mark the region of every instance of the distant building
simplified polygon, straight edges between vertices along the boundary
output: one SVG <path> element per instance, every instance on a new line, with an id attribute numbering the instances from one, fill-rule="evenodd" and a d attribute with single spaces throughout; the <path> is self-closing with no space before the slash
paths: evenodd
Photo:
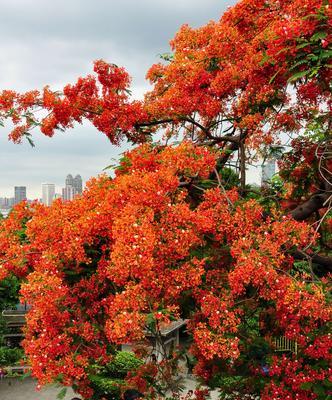
<path id="1" fill-rule="evenodd" d="M 0 208 L 11 208 L 14 204 L 15 199 L 14 197 L 10 198 L 5 197 L 1 197 L 0 200 Z"/>
<path id="2" fill-rule="evenodd" d="M 68 174 L 65 181 L 65 186 L 62 190 L 62 197 L 64 201 L 72 200 L 75 196 L 81 194 L 83 188 L 82 179 L 80 175 L 76 175 L 74 179 L 71 174 Z"/>
<path id="3" fill-rule="evenodd" d="M 72 175 L 70 174 L 68 174 L 65 181 L 65 186 L 74 186 L 74 179 Z"/>
<path id="4" fill-rule="evenodd" d="M 75 194 L 73 186 L 69 185 L 66 185 L 65 188 L 62 189 L 62 199 L 65 201 L 69 201 L 73 199 Z"/>
<path id="5" fill-rule="evenodd" d="M 82 179 L 80 175 L 76 175 L 74 179 L 74 181 L 73 186 L 76 192 L 76 194 L 81 194 L 82 192 Z"/>
<path id="6" fill-rule="evenodd" d="M 0 217 L 7 217 L 9 214 L 14 204 L 15 200 L 15 198 L 14 197 L 10 198 L 5 197 L 1 197 L 0 200 Z"/>
<path id="7" fill-rule="evenodd" d="M 26 187 L 24 186 L 15 186 L 14 189 L 14 204 L 17 204 L 24 200 L 26 200 Z"/>
<path id="8" fill-rule="evenodd" d="M 42 186 L 42 202 L 44 205 L 49 206 L 51 205 L 55 195 L 55 184 L 45 183 L 43 183 Z"/>
<path id="9" fill-rule="evenodd" d="M 262 186 L 266 184 L 267 182 L 271 180 L 272 177 L 276 174 L 277 170 L 277 162 L 276 158 L 270 158 L 272 159 L 268 159 L 262 166 L 262 170 L 261 183 Z"/>

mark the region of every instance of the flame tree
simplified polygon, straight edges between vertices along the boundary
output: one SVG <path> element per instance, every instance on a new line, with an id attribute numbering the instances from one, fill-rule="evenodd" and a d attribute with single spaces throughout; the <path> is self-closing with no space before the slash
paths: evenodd
<path id="1" fill-rule="evenodd" d="M 242 376 L 245 390 L 260 390 L 263 399 L 325 399 L 330 390 L 331 336 L 328 329 L 331 313 L 327 285 L 332 266 L 331 247 L 332 160 L 331 155 L 331 32 L 332 10 L 327 0 L 242 0 L 219 19 L 195 30 L 184 24 L 171 42 L 172 51 L 146 73 L 153 87 L 140 102 L 130 97 L 130 78 L 125 69 L 101 60 L 94 62 L 94 73 L 64 87 L 62 94 L 48 88 L 20 94 L 9 90 L 0 92 L 0 120 L 3 125 L 9 119 L 15 126 L 9 138 L 18 143 L 25 137 L 31 140 L 31 129 L 38 128 L 47 136 L 88 120 L 115 145 L 126 139 L 138 145 L 121 160 L 114 179 L 104 176 L 91 180 L 82 196 L 70 202 L 55 201 L 52 206 L 19 204 L 1 224 L 0 241 L 1 277 L 16 275 L 22 279 L 21 297 L 33 306 L 28 316 L 24 347 L 33 368 L 33 375 L 43 384 L 56 380 L 75 387 L 86 399 L 92 396 L 90 377 L 96 363 L 103 366 L 110 360 L 117 344 L 143 339 L 147 325 L 158 329 L 162 323 L 179 317 L 188 318 L 193 341 L 190 351 L 197 358 L 194 373 L 211 385 L 217 376 Z M 256 192 L 246 185 L 246 167 L 256 155 L 267 156 L 288 137 L 289 141 L 280 162 L 280 179 L 275 185 Z M 155 366 L 146 364 L 128 378 L 128 384 L 146 392 L 146 396 L 157 396 L 145 378 L 148 370 L 153 375 Z M 283 336 L 297 343 L 297 354 L 273 352 L 273 337 Z M 180 138 L 182 143 L 176 146 L 153 142 L 154 133 L 162 129 L 166 138 Z M 238 184 L 229 185 L 230 164 L 235 164 L 239 173 Z"/>

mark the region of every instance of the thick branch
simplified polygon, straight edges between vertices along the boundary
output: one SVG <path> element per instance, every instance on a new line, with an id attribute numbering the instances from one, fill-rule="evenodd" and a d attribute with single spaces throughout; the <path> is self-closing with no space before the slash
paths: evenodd
<path id="1" fill-rule="evenodd" d="M 162 125 L 166 123 L 173 123 L 177 121 L 180 122 L 186 122 L 191 123 L 198 128 L 202 130 L 205 134 L 207 138 L 212 140 L 213 144 L 224 142 L 239 143 L 240 139 L 240 135 L 234 136 L 230 134 L 226 134 L 222 136 L 213 136 L 211 133 L 209 128 L 205 127 L 201 124 L 192 118 L 188 117 L 180 117 L 177 119 L 167 119 L 141 123 L 136 124 L 135 127 L 138 131 L 141 128 L 152 126 Z"/>
<path id="2" fill-rule="evenodd" d="M 222 167 L 223 166 L 226 164 L 233 153 L 235 151 L 239 149 L 239 143 L 231 142 L 231 143 L 221 150 L 222 151 L 222 155 L 218 160 L 218 166 Z"/>
<path id="3" fill-rule="evenodd" d="M 240 140 L 240 136 L 239 135 L 233 136 L 228 135 L 220 136 L 216 137 L 218 136 L 207 135 L 208 138 L 213 139 L 211 140 L 215 143 L 213 144 L 224 142 L 230 142 L 232 143 L 239 144 Z"/>
<path id="4" fill-rule="evenodd" d="M 240 159 L 240 184 L 242 195 L 244 194 L 246 182 L 246 167 L 245 163 L 246 159 L 245 154 L 245 146 L 243 138 L 240 143 L 240 155 L 239 153 Z"/>
<path id="5" fill-rule="evenodd" d="M 298 250 L 296 250 L 292 255 L 295 259 L 300 260 L 306 260 L 311 259 L 312 262 L 319 265 L 324 268 L 327 272 L 332 272 L 332 257 L 324 256 L 322 256 L 318 254 L 310 255 L 302 251 Z"/>
<path id="6" fill-rule="evenodd" d="M 202 130 L 205 134 L 208 139 L 212 140 L 213 145 L 214 144 L 222 142 L 230 142 L 239 143 L 240 139 L 240 135 L 234 136 L 233 135 L 235 132 L 235 128 L 233 129 L 231 133 L 228 133 L 222 136 L 216 136 L 212 135 L 211 130 L 209 127 L 205 127 L 198 122 L 192 118 L 188 117 L 190 118 L 184 118 L 183 120 L 193 124 L 195 126 Z"/>
<path id="7" fill-rule="evenodd" d="M 321 208 L 324 207 L 324 204 L 328 199 L 331 195 L 331 192 L 325 192 L 323 193 L 316 193 L 313 195 L 306 201 L 302 204 L 298 206 L 289 213 L 294 219 L 300 221 L 300 220 L 304 220 L 310 216 L 315 212 Z"/>
<path id="8" fill-rule="evenodd" d="M 176 121 L 173 119 L 166 119 L 164 120 L 160 120 L 148 122 L 143 123 L 139 123 L 135 124 L 135 127 L 138 131 L 140 128 L 154 126 L 158 125 L 162 125 L 166 123 L 171 123 Z"/>

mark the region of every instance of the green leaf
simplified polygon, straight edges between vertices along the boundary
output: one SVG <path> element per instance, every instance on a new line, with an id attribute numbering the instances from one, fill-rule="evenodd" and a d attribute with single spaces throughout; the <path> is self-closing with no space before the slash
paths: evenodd
<path id="1" fill-rule="evenodd" d="M 27 137 L 27 139 L 31 147 L 35 147 L 35 145 L 33 141 L 30 137 Z"/>
<path id="2" fill-rule="evenodd" d="M 286 52 L 292 48 L 290 47 L 286 47 L 284 48 L 283 48 L 276 53 L 276 55 L 280 55 L 281 53 Z"/>
<path id="3" fill-rule="evenodd" d="M 319 19 L 317 14 L 312 13 L 307 15 L 306 15 L 301 19 L 306 20 L 312 18 L 314 18 Z"/>
<path id="4" fill-rule="evenodd" d="M 306 63 L 307 63 L 307 60 L 305 59 L 301 59 L 301 60 L 297 62 L 292 66 L 290 67 L 290 71 L 294 70 L 297 67 Z"/>
<path id="5" fill-rule="evenodd" d="M 324 387 L 320 385 L 317 385 L 313 387 L 313 392 L 319 396 L 325 396 L 327 394 Z"/>
<path id="6" fill-rule="evenodd" d="M 31 370 L 29 370 L 29 371 L 25 373 L 20 376 L 20 380 L 25 380 L 23 379 L 27 378 L 31 376 Z"/>
<path id="7" fill-rule="evenodd" d="M 269 82 L 271 84 L 279 73 L 280 73 L 281 69 L 279 69 L 271 78 Z"/>
<path id="8" fill-rule="evenodd" d="M 312 35 L 310 40 L 313 42 L 314 41 L 322 40 L 323 39 L 327 36 L 327 32 L 323 31 L 318 31 L 320 32 L 317 32 L 313 35 Z"/>
<path id="9" fill-rule="evenodd" d="M 58 393 L 56 398 L 60 400 L 63 400 L 65 397 L 67 392 L 67 388 L 65 386 L 64 389 L 63 387 L 59 393 Z"/>
<path id="10" fill-rule="evenodd" d="M 25 132 L 24 135 L 28 141 L 31 146 L 31 147 L 35 147 L 34 143 L 32 139 L 32 136 L 30 132 Z"/>
<path id="11" fill-rule="evenodd" d="M 219 65 L 220 59 L 216 57 L 213 57 L 209 60 L 209 64 L 207 68 L 207 71 L 212 72 L 217 70 L 220 69 Z"/>
<path id="12" fill-rule="evenodd" d="M 307 58 L 311 61 L 316 61 L 320 58 L 315 54 L 311 53 L 307 55 Z"/>
<path id="13" fill-rule="evenodd" d="M 310 390 L 312 387 L 312 382 L 304 382 L 306 383 L 302 383 L 300 387 L 301 387 L 302 390 Z"/>
<path id="14" fill-rule="evenodd" d="M 320 56 L 320 58 L 324 59 L 327 58 L 332 58 L 332 50 L 326 50 L 322 52 Z"/>
<path id="15" fill-rule="evenodd" d="M 306 71 L 301 71 L 296 73 L 289 78 L 288 81 L 288 82 L 292 82 L 297 80 L 307 75 L 312 71 L 310 70 L 304 70 Z"/>
<path id="16" fill-rule="evenodd" d="M 268 60 L 269 62 L 270 57 L 265 53 L 262 58 L 260 62 L 259 63 L 260 66 L 264 65 Z"/>
<path id="17" fill-rule="evenodd" d="M 169 62 L 173 60 L 174 56 L 172 53 L 162 53 L 164 54 L 159 54 L 159 57 L 164 60 L 168 62 Z"/>
<path id="18" fill-rule="evenodd" d="M 105 171 L 109 169 L 114 169 L 118 166 L 114 164 L 111 164 L 103 168 L 103 171 Z"/>
<path id="19" fill-rule="evenodd" d="M 309 76 L 310 78 L 316 75 L 318 72 L 320 68 L 318 67 L 319 68 L 314 68 L 310 74 Z"/>
<path id="20" fill-rule="evenodd" d="M 149 313 L 148 315 L 147 313 L 145 324 L 146 322 L 146 326 L 151 330 L 154 331 L 155 329 L 156 321 L 153 313 Z"/>
<path id="21" fill-rule="evenodd" d="M 308 46 L 309 45 L 311 44 L 308 42 L 304 42 L 306 43 L 302 43 L 296 46 L 296 49 L 301 49 Z"/>

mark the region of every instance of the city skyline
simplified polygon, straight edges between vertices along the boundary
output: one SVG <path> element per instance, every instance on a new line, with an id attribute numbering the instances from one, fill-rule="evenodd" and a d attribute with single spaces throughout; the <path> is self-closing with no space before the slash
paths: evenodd
<path id="1" fill-rule="evenodd" d="M 62 182 L 57 184 L 49 181 L 40 183 L 39 188 L 39 195 L 33 197 L 29 195 L 29 184 L 21 185 L 17 185 L 13 186 L 9 189 L 10 193 L 7 196 L 6 193 L 0 192 L 0 198 L 1 202 L 0 207 L 2 207 L 2 203 L 6 199 L 9 207 L 16 204 L 19 197 L 23 200 L 25 199 L 30 200 L 36 200 L 44 202 L 43 189 L 50 185 L 54 187 L 54 192 L 53 197 L 61 195 L 63 188 L 68 185 L 68 176 L 71 176 L 75 181 L 75 187 L 73 193 L 74 195 L 82 193 L 83 188 L 85 185 L 80 174 L 76 174 L 74 179 L 70 173 L 65 176 L 67 177 L 63 177 Z"/>
<path id="2" fill-rule="evenodd" d="M 27 183 L 23 184 L 26 188 L 26 196 L 28 200 L 42 200 L 42 184 L 46 182 L 51 183 L 55 185 L 55 195 L 62 195 L 62 190 L 65 186 L 66 179 L 70 174 L 64 174 L 66 175 L 59 177 L 55 182 L 50 179 L 46 179 L 42 182 L 36 184 L 32 190 L 32 184 L 31 186 Z M 262 171 L 263 165 L 259 163 L 255 165 L 247 165 L 247 183 L 257 185 L 259 186 L 262 182 Z M 14 186 L 11 186 L 6 191 L 0 190 L 0 198 L 14 199 Z M 82 186 L 84 187 L 86 183 L 92 176 L 84 180 L 82 180 Z M 34 197 L 31 193 L 38 193 Z M 81 176 L 79 173 L 75 176 Z M 278 169 L 275 169 L 274 174 Z M 20 185 L 15 185 L 16 186 Z"/>

